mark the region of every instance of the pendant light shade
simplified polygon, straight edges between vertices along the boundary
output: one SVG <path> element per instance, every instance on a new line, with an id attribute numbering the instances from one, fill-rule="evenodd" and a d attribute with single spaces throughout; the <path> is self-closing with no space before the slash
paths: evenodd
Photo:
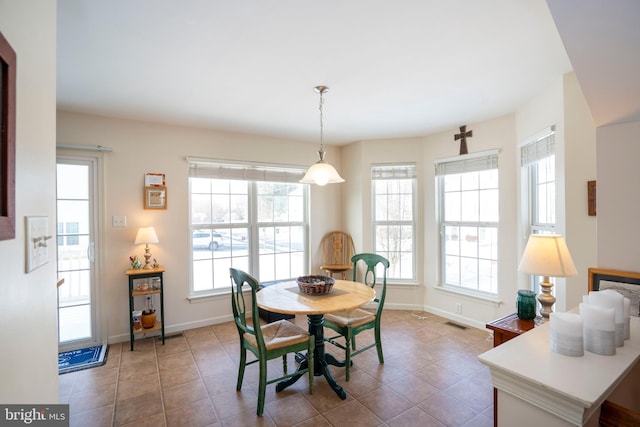
<path id="1" fill-rule="evenodd" d="M 345 181 L 338 173 L 335 168 L 324 160 L 325 151 L 323 145 L 323 94 L 329 89 L 325 86 L 317 86 L 314 90 L 320 94 L 320 103 L 319 107 L 320 113 L 320 150 L 318 151 L 319 161 L 312 165 L 307 171 L 304 177 L 298 182 L 310 184 L 316 184 L 320 186 L 333 183 L 340 183 Z"/>

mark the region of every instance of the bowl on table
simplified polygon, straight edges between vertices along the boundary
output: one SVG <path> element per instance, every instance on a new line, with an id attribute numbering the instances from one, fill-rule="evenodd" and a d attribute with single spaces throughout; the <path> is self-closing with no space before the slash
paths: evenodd
<path id="1" fill-rule="evenodd" d="M 316 275 L 309 275 L 307 276 L 301 276 L 297 278 L 297 283 L 299 288 L 302 293 L 310 295 L 319 295 L 328 294 L 331 290 L 336 280 L 328 276 Z"/>

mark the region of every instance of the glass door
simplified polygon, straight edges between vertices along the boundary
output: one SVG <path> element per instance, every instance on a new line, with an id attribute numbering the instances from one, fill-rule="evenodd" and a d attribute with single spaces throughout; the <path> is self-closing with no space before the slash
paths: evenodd
<path id="1" fill-rule="evenodd" d="M 96 307 L 96 255 L 95 251 L 96 232 L 96 167 L 97 159 L 85 159 L 59 156 L 57 160 L 57 267 L 58 279 L 64 279 L 63 284 L 58 287 L 58 334 L 60 352 L 99 344 Z"/>

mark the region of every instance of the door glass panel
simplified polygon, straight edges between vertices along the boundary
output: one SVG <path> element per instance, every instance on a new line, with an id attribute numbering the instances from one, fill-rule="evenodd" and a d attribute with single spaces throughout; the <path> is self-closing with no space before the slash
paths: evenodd
<path id="1" fill-rule="evenodd" d="M 91 177 L 92 169 L 90 162 L 64 163 L 59 161 L 57 165 L 57 258 L 58 278 L 65 280 L 58 290 L 59 342 L 61 346 L 67 346 L 73 343 L 83 343 L 92 344 L 96 341 L 93 299 L 92 274 L 93 265 L 91 257 L 93 252 L 92 223 Z"/>

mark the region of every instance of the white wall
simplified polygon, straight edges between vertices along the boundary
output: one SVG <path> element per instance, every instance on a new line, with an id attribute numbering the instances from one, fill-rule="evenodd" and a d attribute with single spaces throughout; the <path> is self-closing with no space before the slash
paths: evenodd
<path id="1" fill-rule="evenodd" d="M 49 250 L 48 263 L 30 273 L 25 274 L 25 216 L 48 216 L 48 233 L 55 233 L 55 170 L 56 36 L 56 1 L 15 1 L 1 0 L 0 5 L 0 30 L 17 53 L 16 168 L 16 239 L 0 241 L 0 341 L 2 348 L 0 355 L 0 403 L 58 403 L 56 258 L 55 246 Z"/>
<path id="2" fill-rule="evenodd" d="M 640 179 L 640 168 L 637 163 L 640 156 L 640 122 L 630 122 L 605 126 L 597 128 L 597 177 L 598 253 L 597 267 L 630 271 L 640 271 L 640 257 L 638 253 L 638 244 L 640 240 L 640 228 L 638 224 L 640 209 L 640 199 L 635 191 Z"/>
<path id="3" fill-rule="evenodd" d="M 128 266 L 128 256 L 136 254 L 142 259 L 144 249 L 133 245 L 137 229 L 142 226 L 154 225 L 161 243 L 151 246 L 152 255 L 165 267 L 165 315 L 167 332 L 177 331 L 232 319 L 229 295 L 223 295 L 192 303 L 187 300 L 189 293 L 189 229 L 187 156 L 309 166 L 317 160 L 317 145 L 256 136 L 108 118 L 58 111 L 58 143 L 89 146 L 103 145 L 114 150 L 103 155 L 105 188 L 104 197 L 105 236 L 101 248 L 103 264 L 100 287 L 104 321 L 103 333 L 113 342 L 129 339 L 127 278 L 124 273 Z M 311 272 L 319 273 L 321 258 L 318 245 L 325 232 L 341 227 L 341 184 L 322 187 L 311 186 L 310 240 L 312 244 Z M 169 208 L 165 211 L 143 210 L 143 186 L 145 172 L 165 173 Z M 328 146 L 327 158 L 341 172 L 339 151 Z M 113 215 L 126 215 L 127 227 L 111 227 Z"/>

